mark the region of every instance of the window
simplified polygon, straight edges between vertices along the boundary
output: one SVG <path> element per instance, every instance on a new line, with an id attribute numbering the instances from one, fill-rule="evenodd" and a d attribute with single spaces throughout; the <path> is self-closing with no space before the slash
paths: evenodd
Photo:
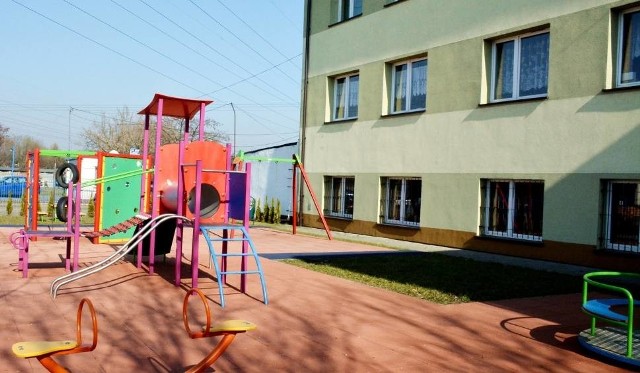
<path id="1" fill-rule="evenodd" d="M 492 54 L 491 102 L 495 102 L 528 98 L 546 97 L 548 88 L 549 46 L 549 31 L 521 35 L 507 39 L 498 40 L 493 43 Z"/>
<path id="2" fill-rule="evenodd" d="M 640 253 L 640 180 L 633 181 L 608 181 L 604 183 L 603 190 L 604 194 L 603 199 L 602 238 L 601 247 L 626 252 Z"/>
<path id="3" fill-rule="evenodd" d="M 617 80 L 617 86 L 631 86 L 640 85 L 640 7 L 623 12 L 619 18 L 619 32 Z"/>
<path id="4" fill-rule="evenodd" d="M 338 217 L 351 219 L 353 216 L 354 194 L 354 177 L 337 177 L 325 176 L 324 201 L 324 213 L 328 216 Z"/>
<path id="5" fill-rule="evenodd" d="M 419 226 L 420 220 L 421 196 L 422 183 L 420 178 L 405 178 L 381 177 L 382 198 L 381 202 L 382 220 L 383 223 L 404 225 L 411 226 Z"/>
<path id="6" fill-rule="evenodd" d="M 352 119 L 358 117 L 358 103 L 359 81 L 359 75 L 352 75 L 336 78 L 334 81 L 334 106 L 332 118 L 334 120 Z"/>
<path id="7" fill-rule="evenodd" d="M 536 241 L 542 241 L 544 182 L 535 180 L 483 180 L 482 187 L 481 224 L 480 230 L 482 235 Z"/>
<path id="8" fill-rule="evenodd" d="M 420 59 L 401 63 L 392 66 L 392 88 L 390 109 L 391 113 L 398 113 L 425 110 L 426 106 L 427 86 L 427 59 Z"/>
<path id="9" fill-rule="evenodd" d="M 337 21 L 339 22 L 347 20 L 354 17 L 362 14 L 362 6 L 363 0 L 338 0 L 338 8 Z"/>

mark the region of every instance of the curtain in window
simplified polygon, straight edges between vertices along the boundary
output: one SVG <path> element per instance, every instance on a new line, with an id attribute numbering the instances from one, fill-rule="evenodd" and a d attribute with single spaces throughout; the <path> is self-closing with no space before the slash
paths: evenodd
<path id="1" fill-rule="evenodd" d="M 407 64 L 404 64 L 395 66 L 394 71 L 394 83 L 393 112 L 397 112 L 404 111 L 406 106 L 406 96 L 407 74 Z"/>
<path id="2" fill-rule="evenodd" d="M 519 97 L 543 94 L 547 93 L 548 69 L 549 34 L 545 33 L 523 38 L 520 40 L 520 66 Z"/>
<path id="3" fill-rule="evenodd" d="M 513 98 L 513 76 L 514 54 L 514 40 L 502 43 L 497 43 L 495 47 L 494 76 L 495 81 L 494 84 L 494 98 L 496 99 Z"/>
<path id="4" fill-rule="evenodd" d="M 345 178 L 345 193 L 344 210 L 344 214 L 348 216 L 353 216 L 354 196 L 354 178 Z"/>
<path id="5" fill-rule="evenodd" d="M 406 179 L 405 182 L 405 205 L 404 220 L 405 222 L 418 223 L 420 222 L 421 192 L 421 179 Z"/>
<path id="6" fill-rule="evenodd" d="M 342 178 L 332 178 L 332 188 L 331 209 L 331 213 L 341 213 L 342 211 L 341 201 L 342 201 Z"/>
<path id="7" fill-rule="evenodd" d="M 335 102 L 334 115 L 334 119 L 340 119 L 344 118 L 345 112 L 345 104 L 346 96 L 345 92 L 346 86 L 346 78 L 339 78 L 341 79 L 336 79 L 335 84 Z"/>
<path id="8" fill-rule="evenodd" d="M 423 109 L 426 107 L 426 96 L 427 74 L 427 60 L 422 60 L 412 63 L 411 72 L 411 93 L 410 110 Z"/>
<path id="9" fill-rule="evenodd" d="M 349 78 L 349 88 L 348 86 L 349 91 L 348 108 L 348 118 L 356 118 L 358 115 L 358 103 L 359 81 L 359 77 L 360 76 L 356 75 Z"/>
<path id="10" fill-rule="evenodd" d="M 640 183 L 628 182 L 612 182 L 609 187 L 610 195 L 609 239 L 612 244 L 635 246 L 636 250 L 640 242 Z"/>
<path id="11" fill-rule="evenodd" d="M 402 191 L 402 179 L 389 179 L 388 182 L 387 215 L 387 219 L 392 220 L 399 221 L 401 218 Z"/>
<path id="12" fill-rule="evenodd" d="M 623 15 L 622 52 L 621 83 L 630 83 L 640 81 L 640 12 L 634 12 Z"/>
<path id="13" fill-rule="evenodd" d="M 509 202 L 509 182 L 489 182 L 489 196 L 490 200 L 489 209 L 489 218 L 488 227 L 490 231 L 499 232 L 507 232 L 508 224 Z"/>

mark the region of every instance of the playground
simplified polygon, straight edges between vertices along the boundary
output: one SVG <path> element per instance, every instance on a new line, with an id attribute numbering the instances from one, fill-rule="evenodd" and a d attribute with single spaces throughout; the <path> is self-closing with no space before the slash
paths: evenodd
<path id="1" fill-rule="evenodd" d="M 175 372 L 232 371 L 336 371 L 562 371 L 617 370 L 615 365 L 595 359 L 578 345 L 601 351 L 604 320 L 627 328 L 627 335 L 633 335 L 633 305 L 629 305 L 629 318 L 615 308 L 630 303 L 623 299 L 609 300 L 578 293 L 567 295 L 443 306 L 288 265 L 277 259 L 303 255 L 386 252 L 381 246 L 334 240 L 299 157 L 288 160 L 294 167 L 291 195 L 296 196 L 296 172 L 309 190 L 327 237 L 318 238 L 296 235 L 296 202 L 293 206 L 292 232 L 280 232 L 263 227 L 249 229 L 251 163 L 241 157 L 232 157 L 231 147 L 205 140 L 203 130 L 205 101 L 156 94 L 150 104 L 139 113 L 145 115 L 144 146 L 140 157 L 76 152 L 77 162 L 64 163 L 56 172 L 56 183 L 67 190 L 57 203 L 56 215 L 64 227 L 38 226 L 39 158 L 52 152 L 36 150 L 28 156 L 29 167 L 25 192 L 30 205 L 23 229 L 0 228 L 0 284 L 3 336 L 0 354 L 6 371 L 50 371 L 115 372 L 130 371 Z M 162 115 L 185 119 L 184 139 L 177 144 L 161 144 Z M 95 186 L 96 216 L 92 231 L 80 226 L 82 187 Z M 82 182 L 82 162 L 94 161 L 96 174 L 90 182 Z M 189 122 L 200 112 L 198 140 L 189 139 Z M 589 286 L 617 291 L 634 300 L 628 291 L 593 280 Z M 638 355 L 630 337 L 623 353 L 636 362 Z M 150 116 L 156 116 L 155 142 L 150 131 Z M 602 272 L 592 277 L 618 277 L 617 273 Z M 626 336 L 615 332 L 616 342 Z"/>
<path id="2" fill-rule="evenodd" d="M 257 324 L 257 329 L 238 336 L 229 349 L 213 366 L 217 372 L 381 372 L 404 371 L 492 372 L 501 371 L 556 372 L 627 371 L 622 367 L 590 355 L 578 345 L 577 334 L 588 326 L 589 318 L 580 311 L 581 295 L 578 288 L 575 294 L 444 306 L 298 268 L 269 258 L 285 257 L 293 253 L 305 254 L 385 251 L 381 247 L 257 228 L 252 228 L 252 237 L 260 248 L 265 275 L 268 279 L 269 305 L 264 305 L 259 281 L 253 277 L 248 283 L 246 294 L 240 293 L 238 276 L 229 278 L 230 285 L 225 287 L 227 306 L 221 309 L 214 269 L 203 259 L 199 267 L 200 288 L 208 298 L 215 319 L 245 319 Z M 33 267 L 25 280 L 17 269 L 16 252 L 7 241 L 13 229 L 0 228 L 0 307 L 3 336 L 0 343 L 0 359 L 6 372 L 44 372 L 36 360 L 15 358 L 11 352 L 11 344 L 21 340 L 73 338 L 77 306 L 81 298 L 90 298 L 96 309 L 100 333 L 97 348 L 91 352 L 59 357 L 59 361 L 73 372 L 178 372 L 196 363 L 216 344 L 210 339 L 188 339 L 182 320 L 182 302 L 191 280 L 187 274 L 177 287 L 173 286 L 175 250 L 168 254 L 165 262 L 158 259 L 154 276 L 137 268 L 131 257 L 62 289 L 54 301 L 49 294 L 51 281 L 64 273 L 64 241 L 38 240 L 32 254 Z M 112 254 L 115 249 L 106 244 L 84 244 L 81 268 Z M 207 258 L 207 245 L 200 241 L 201 258 Z"/>

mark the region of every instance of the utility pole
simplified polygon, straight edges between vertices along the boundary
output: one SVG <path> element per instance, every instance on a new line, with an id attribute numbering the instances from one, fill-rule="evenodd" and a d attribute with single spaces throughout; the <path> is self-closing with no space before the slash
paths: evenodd
<path id="1" fill-rule="evenodd" d="M 236 141 L 236 113 L 235 108 L 232 102 L 230 102 L 231 107 L 233 111 L 234 118 L 233 125 L 233 155 L 235 156 L 236 152 L 237 154 Z"/>
<path id="2" fill-rule="evenodd" d="M 69 108 L 68 123 L 68 150 L 69 152 L 68 157 L 70 156 L 71 148 L 71 115 L 74 108 L 70 106 Z"/>

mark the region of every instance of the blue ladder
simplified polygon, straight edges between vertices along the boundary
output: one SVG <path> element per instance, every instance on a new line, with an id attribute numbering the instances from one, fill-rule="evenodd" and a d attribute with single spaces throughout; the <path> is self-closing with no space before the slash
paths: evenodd
<path id="1" fill-rule="evenodd" d="M 221 307 L 225 307 L 223 287 L 223 283 L 226 283 L 226 275 L 241 275 L 241 291 L 245 293 L 245 275 L 250 274 L 258 274 L 261 282 L 264 304 L 268 304 L 268 299 L 263 270 L 254 244 L 245 227 L 241 225 L 203 225 L 199 228 L 207 243 L 211 257 L 211 259 L 214 264 L 219 290 Z M 240 271 L 232 271 L 227 269 L 227 257 L 241 257 L 242 262 Z M 228 242 L 242 242 L 242 252 L 238 253 L 228 253 Z M 247 270 L 246 259 L 250 256 L 254 257 L 257 270 Z M 215 252 L 214 244 L 217 241 L 222 242 L 220 254 Z M 229 233 L 235 230 L 240 232 L 242 237 L 236 237 L 230 238 Z M 212 232 L 216 230 L 222 230 L 223 234 L 222 236 L 217 235 Z M 247 251 L 247 243 L 249 250 Z"/>

